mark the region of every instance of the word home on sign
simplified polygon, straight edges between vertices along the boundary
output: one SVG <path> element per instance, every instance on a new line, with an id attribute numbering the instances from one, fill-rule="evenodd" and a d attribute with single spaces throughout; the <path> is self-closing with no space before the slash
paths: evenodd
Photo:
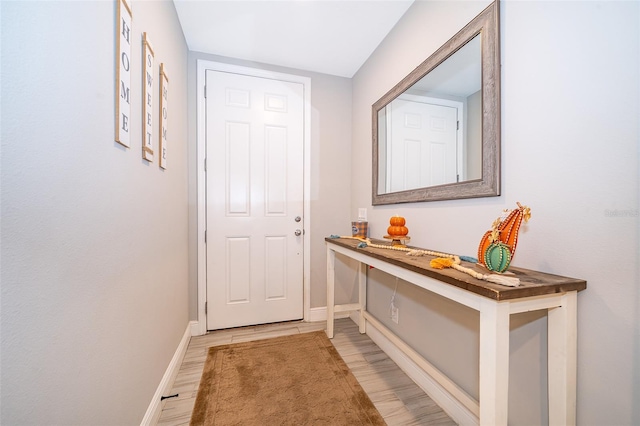
<path id="1" fill-rule="evenodd" d="M 118 0 L 117 22 L 116 57 L 117 66 L 116 71 L 116 97 L 115 104 L 116 108 L 115 119 L 115 141 L 127 147 L 130 147 L 130 126 L 129 122 L 131 114 L 130 94 L 131 82 L 130 64 L 131 52 L 131 36 L 132 16 L 131 11 L 125 0 Z"/>

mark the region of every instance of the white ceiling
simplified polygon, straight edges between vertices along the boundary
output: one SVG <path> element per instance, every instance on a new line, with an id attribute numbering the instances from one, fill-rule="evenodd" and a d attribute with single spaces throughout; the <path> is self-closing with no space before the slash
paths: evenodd
<path id="1" fill-rule="evenodd" d="M 352 77 L 402 16 L 414 0 L 289 0 L 282 1 L 268 0 L 173 0 L 190 50 L 229 57 L 346 77 Z"/>

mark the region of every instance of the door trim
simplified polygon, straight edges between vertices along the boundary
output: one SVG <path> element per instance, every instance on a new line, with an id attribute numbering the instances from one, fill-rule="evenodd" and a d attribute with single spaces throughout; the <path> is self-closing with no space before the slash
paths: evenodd
<path id="1" fill-rule="evenodd" d="M 310 183 L 311 169 L 310 155 L 311 149 L 311 104 L 310 99 L 311 79 L 307 77 L 281 73 L 206 60 L 198 59 L 197 64 L 196 87 L 197 111 L 196 135 L 197 141 L 197 283 L 197 319 L 199 336 L 207 333 L 207 324 L 205 311 L 206 293 L 206 247 L 205 243 L 206 217 L 206 179 L 204 166 L 206 141 L 205 137 L 206 109 L 204 93 L 206 80 L 205 75 L 207 70 L 219 71 L 280 80 L 302 84 L 304 93 L 304 130 L 303 134 L 304 142 L 304 183 L 303 188 L 304 194 L 303 211 L 304 219 L 303 264 L 303 321 L 309 321 L 310 315 L 310 249 L 311 231 L 310 199 L 311 187 Z"/>

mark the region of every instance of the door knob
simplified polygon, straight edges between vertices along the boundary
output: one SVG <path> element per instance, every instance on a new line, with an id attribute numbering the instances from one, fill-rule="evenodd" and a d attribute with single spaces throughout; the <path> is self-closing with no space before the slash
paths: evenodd
<path id="1" fill-rule="evenodd" d="M 296 229 L 294 233 L 295 233 L 296 236 L 300 236 L 302 233 L 303 232 L 299 229 Z"/>
<path id="2" fill-rule="evenodd" d="M 294 220 L 296 221 L 294 222 L 299 222 L 301 221 L 301 217 L 300 216 L 296 216 Z"/>

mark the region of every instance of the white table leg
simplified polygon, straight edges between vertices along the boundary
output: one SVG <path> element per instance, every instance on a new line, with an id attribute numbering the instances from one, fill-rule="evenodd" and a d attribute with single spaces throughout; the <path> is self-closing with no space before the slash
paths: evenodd
<path id="1" fill-rule="evenodd" d="M 572 291 L 561 296 L 561 306 L 548 310 L 548 371 L 549 425 L 576 425 L 577 347 L 577 291 Z"/>
<path id="2" fill-rule="evenodd" d="M 328 247 L 327 248 L 327 305 L 326 309 L 327 319 L 327 328 L 326 333 L 329 338 L 334 338 L 334 317 L 335 295 L 335 251 Z"/>
<path id="3" fill-rule="evenodd" d="M 366 333 L 366 321 L 364 317 L 364 313 L 366 310 L 366 297 L 367 299 L 366 291 L 367 291 L 366 287 L 367 269 L 368 265 L 363 263 L 359 263 L 358 275 L 359 291 L 360 316 L 359 317 L 359 331 L 362 335 Z"/>
<path id="4" fill-rule="evenodd" d="M 498 426 L 507 425 L 508 413 L 509 350 L 509 323 L 510 317 L 509 306 L 507 302 L 498 302 L 491 300 L 481 302 L 480 315 L 480 344 L 479 363 L 480 387 L 479 391 L 480 426 Z"/>

